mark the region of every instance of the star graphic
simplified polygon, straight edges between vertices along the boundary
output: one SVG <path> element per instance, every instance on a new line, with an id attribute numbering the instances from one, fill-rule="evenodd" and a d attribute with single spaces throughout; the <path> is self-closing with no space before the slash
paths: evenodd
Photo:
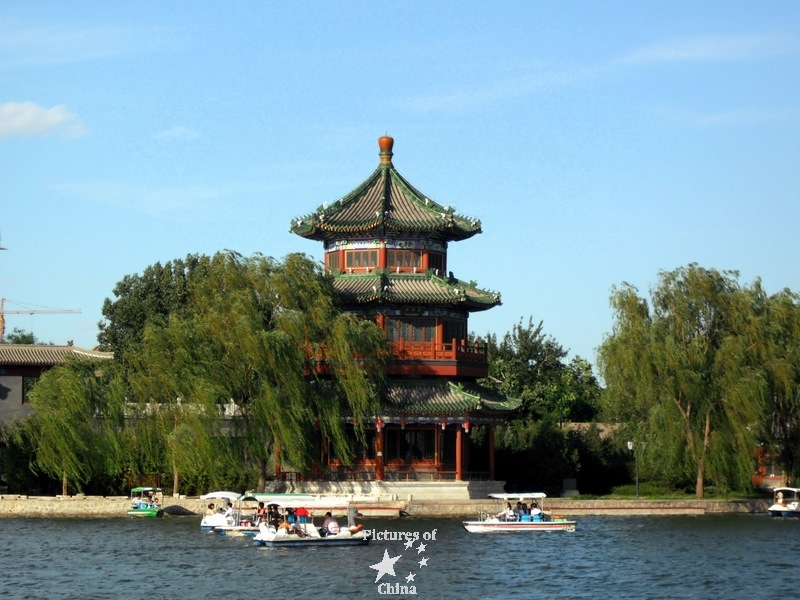
<path id="1" fill-rule="evenodd" d="M 426 545 L 421 543 L 420 544 L 418 548 L 418 554 L 419 554 L 425 551 Z"/>
<path id="2" fill-rule="evenodd" d="M 406 578 L 406 582 L 410 582 L 414 580 L 415 576 L 415 574 L 413 573 L 409 573 L 409 574 Z"/>
<path id="3" fill-rule="evenodd" d="M 379 571 L 375 581 L 377 583 L 385 573 L 395 576 L 394 563 L 401 558 L 402 555 L 392 558 L 389 557 L 388 550 L 384 550 L 384 556 L 381 562 L 371 565 L 370 568 Z"/>
<path id="4" fill-rule="evenodd" d="M 405 543 L 405 548 L 408 549 L 413 545 L 413 541 L 414 540 L 410 539 Z"/>
<path id="5" fill-rule="evenodd" d="M 419 565 L 420 567 L 427 566 L 427 557 L 422 557 L 424 558 L 419 561 Z"/>

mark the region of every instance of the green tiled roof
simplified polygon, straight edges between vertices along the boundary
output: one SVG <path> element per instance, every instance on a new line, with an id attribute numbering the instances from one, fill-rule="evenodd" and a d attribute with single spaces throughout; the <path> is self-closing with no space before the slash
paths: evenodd
<path id="1" fill-rule="evenodd" d="M 519 408 L 522 400 L 503 397 L 474 383 L 456 382 L 445 380 L 393 380 L 387 385 L 382 399 L 385 411 L 413 415 L 429 415 L 438 416 L 447 415 L 462 416 L 466 413 L 477 415 L 502 417 Z"/>
<path id="2" fill-rule="evenodd" d="M 440 205 L 416 189 L 396 171 L 390 159 L 385 159 L 379 166 L 362 184 L 340 199 L 317 208 L 316 212 L 294 219 L 291 223 L 290 232 L 312 240 L 325 241 L 356 237 L 372 238 L 395 237 L 423 237 L 434 240 L 447 241 L 463 240 L 481 232 L 480 220 L 457 215 L 452 207 Z"/>
<path id="3" fill-rule="evenodd" d="M 113 353 L 84 349 L 74 346 L 33 345 L 11 344 L 0 344 L 0 365 L 35 366 L 52 366 L 65 363 L 69 356 L 81 360 L 104 359 L 113 359 Z"/>
<path id="4" fill-rule="evenodd" d="M 345 305 L 396 304 L 411 305 L 415 304 L 445 306 L 473 311 L 485 310 L 501 304 L 501 298 L 499 293 L 479 289 L 473 282 L 469 283 L 453 278 L 435 276 L 432 271 L 414 274 L 404 273 L 395 273 L 388 270 L 379 270 L 370 273 L 358 274 L 344 274 L 336 276 L 333 282 L 335 290 Z"/>

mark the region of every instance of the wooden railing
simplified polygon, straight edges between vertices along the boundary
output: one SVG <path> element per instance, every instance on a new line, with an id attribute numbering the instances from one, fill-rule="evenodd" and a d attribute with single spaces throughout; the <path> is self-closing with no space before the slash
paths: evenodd
<path id="1" fill-rule="evenodd" d="M 476 344 L 468 345 L 465 340 L 454 340 L 450 342 L 441 344 L 433 342 L 411 342 L 402 340 L 390 342 L 393 355 L 400 360 L 448 360 L 483 364 L 487 364 L 487 356 L 486 345 Z"/>

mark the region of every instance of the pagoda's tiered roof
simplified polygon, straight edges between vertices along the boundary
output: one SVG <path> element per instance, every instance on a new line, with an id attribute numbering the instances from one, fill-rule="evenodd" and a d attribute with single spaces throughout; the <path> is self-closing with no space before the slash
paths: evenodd
<path id="1" fill-rule="evenodd" d="M 421 237 L 445 242 L 463 240 L 481 232 L 480 220 L 457 215 L 452 207 L 440 205 L 419 191 L 397 172 L 391 161 L 393 139 L 384 137 L 379 140 L 381 162 L 377 169 L 360 185 L 348 194 L 332 203 L 320 206 L 316 211 L 292 221 L 290 231 L 305 238 L 321 241 L 330 241 L 349 238 Z"/>
<path id="2" fill-rule="evenodd" d="M 391 422 L 391 413 L 410 415 L 462 415 L 466 413 L 479 414 L 489 417 L 502 417 L 520 407 L 521 400 L 502 396 L 473 383 L 440 380 L 392 380 L 387 386 L 383 395 L 383 408 Z"/>
<path id="3" fill-rule="evenodd" d="M 437 276 L 431 271 L 413 274 L 406 273 L 398 274 L 385 269 L 366 274 L 341 274 L 332 281 L 337 294 L 344 304 L 348 306 L 381 304 L 426 305 L 445 306 L 460 310 L 477 311 L 486 310 L 502 303 L 499 293 L 478 289 L 473 282 L 468 283 L 457 279 Z"/>

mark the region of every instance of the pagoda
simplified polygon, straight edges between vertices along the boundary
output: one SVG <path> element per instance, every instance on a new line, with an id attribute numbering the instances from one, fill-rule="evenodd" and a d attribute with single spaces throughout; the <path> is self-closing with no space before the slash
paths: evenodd
<path id="1" fill-rule="evenodd" d="M 331 276 L 344 310 L 373 322 L 385 332 L 392 352 L 386 367 L 386 384 L 380 396 L 380 410 L 366 430 L 366 443 L 356 445 L 356 462 L 345 466 L 323 446 L 320 460 L 327 481 L 347 481 L 494 480 L 494 432 L 521 403 L 517 400 L 505 398 L 475 383 L 488 375 L 486 346 L 468 342 L 468 314 L 501 305 L 500 293 L 479 289 L 475 283 L 456 278 L 450 269 L 447 252 L 449 243 L 464 240 L 482 232 L 479 220 L 458 215 L 452 206 L 439 204 L 411 185 L 393 166 L 393 138 L 386 136 L 379 138 L 379 166 L 363 183 L 341 198 L 292 221 L 290 231 L 307 239 L 324 242 L 324 266 Z M 482 426 L 481 444 L 471 442 L 470 432 Z"/>

